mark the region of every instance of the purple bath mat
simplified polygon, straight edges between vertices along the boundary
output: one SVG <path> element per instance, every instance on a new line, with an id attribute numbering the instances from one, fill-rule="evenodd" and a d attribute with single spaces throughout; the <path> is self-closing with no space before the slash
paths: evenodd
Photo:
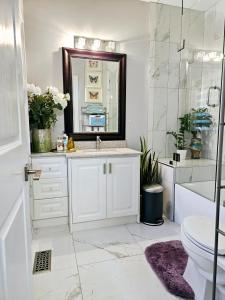
<path id="1" fill-rule="evenodd" d="M 147 260 L 156 274 L 167 289 L 171 294 L 187 299 L 194 299 L 194 292 L 190 286 L 183 277 L 184 272 L 187 264 L 188 256 L 185 251 L 180 241 L 174 240 L 175 241 L 162 242 L 156 243 L 150 246 L 145 249 L 145 255 Z"/>

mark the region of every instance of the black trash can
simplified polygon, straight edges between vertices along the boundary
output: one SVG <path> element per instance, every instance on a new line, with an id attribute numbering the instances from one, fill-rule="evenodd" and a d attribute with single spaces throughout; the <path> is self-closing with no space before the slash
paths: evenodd
<path id="1" fill-rule="evenodd" d="M 147 185 L 143 186 L 141 205 L 141 222 L 142 222 L 147 225 L 151 225 L 155 226 L 163 224 L 164 222 L 162 215 L 163 213 L 163 188 L 162 186 L 158 184 L 153 184 L 155 185 Z"/>

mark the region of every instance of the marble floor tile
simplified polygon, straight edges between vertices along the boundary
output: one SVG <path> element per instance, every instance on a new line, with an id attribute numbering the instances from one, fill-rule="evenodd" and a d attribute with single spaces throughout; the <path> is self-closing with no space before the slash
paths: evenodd
<path id="1" fill-rule="evenodd" d="M 160 226 L 150 226 L 143 224 L 130 224 L 126 225 L 127 228 L 136 241 L 147 240 L 153 240 L 157 239 L 158 240 L 168 236 L 178 235 L 180 232 L 180 226 L 173 222 L 171 222 L 167 220 L 165 220 L 164 224 Z"/>
<path id="2" fill-rule="evenodd" d="M 149 266 L 144 255 L 138 255 L 136 256 L 128 257 L 116 260 L 81 266 L 79 267 L 79 271 L 81 280 L 81 284 L 83 295 L 83 300 L 138 300 L 147 300 L 151 299 L 164 300 L 178 299 L 168 293 Z"/>
<path id="3" fill-rule="evenodd" d="M 76 252 L 76 256 L 78 265 L 82 265 L 87 264 L 109 260 L 122 258 L 135 255 L 141 254 L 142 252 L 140 247 L 125 226 L 116 226 L 112 227 L 85 231 L 75 232 L 73 235 L 74 243 Z"/>
<path id="4" fill-rule="evenodd" d="M 142 240 L 138 241 L 139 246 L 142 248 L 143 252 L 144 252 L 147 247 L 153 244 L 160 242 L 164 242 L 174 240 L 180 240 L 180 235 L 178 234 L 176 235 L 168 236 L 160 239 L 148 240 Z"/>
<path id="5" fill-rule="evenodd" d="M 65 230 L 60 227 L 58 229 L 46 228 L 35 232 L 35 236 L 32 245 L 33 260 L 36 251 L 52 249 L 52 255 L 51 272 L 45 272 L 33 275 L 33 286 L 34 300 L 80 300 L 82 299 L 79 276 L 76 261 L 75 252 L 72 237 L 67 230 Z"/>
<path id="6" fill-rule="evenodd" d="M 178 299 L 167 292 L 147 262 L 144 255 L 144 251 L 147 246 L 160 241 L 179 239 L 180 227 L 174 223 L 166 221 L 164 225 L 156 227 L 149 226 L 141 224 L 133 224 L 76 232 L 71 235 L 67 228 L 47 228 L 35 231 L 33 237 L 32 250 L 34 255 L 35 251 L 42 250 L 52 249 L 52 271 L 33 275 L 33 300 L 144 300 L 154 299 L 161 300 L 173 300 Z"/>
<path id="7" fill-rule="evenodd" d="M 59 270 L 57 271 L 47 272 L 40 274 L 33 275 L 33 286 L 34 300 L 81 300 L 82 298 L 80 283 L 78 272 L 71 268 L 69 269 Z"/>

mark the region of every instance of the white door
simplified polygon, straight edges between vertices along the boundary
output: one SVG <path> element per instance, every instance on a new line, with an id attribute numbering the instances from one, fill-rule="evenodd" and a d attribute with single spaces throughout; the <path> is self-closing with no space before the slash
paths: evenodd
<path id="1" fill-rule="evenodd" d="M 72 203 L 73 223 L 89 221 L 98 220 L 106 218 L 106 177 L 107 179 L 106 170 L 106 160 L 101 158 L 97 159 L 93 158 L 83 159 L 71 159 L 70 163 L 71 177 L 70 188 L 72 197 L 71 201 Z"/>
<path id="2" fill-rule="evenodd" d="M 28 185 L 24 180 L 24 167 L 28 160 L 29 152 L 28 121 L 26 91 L 26 73 L 24 55 L 22 0 L 1 0 L 0 3 L 0 300 L 31 300 L 31 253 L 30 249 L 31 245 L 31 233 L 29 223 L 30 218 L 28 200 Z"/>
<path id="3" fill-rule="evenodd" d="M 111 158 L 107 160 L 108 167 L 107 188 L 107 217 L 118 217 L 123 216 L 134 215 L 138 214 L 139 188 L 139 157 L 124 157 L 122 158 Z"/>

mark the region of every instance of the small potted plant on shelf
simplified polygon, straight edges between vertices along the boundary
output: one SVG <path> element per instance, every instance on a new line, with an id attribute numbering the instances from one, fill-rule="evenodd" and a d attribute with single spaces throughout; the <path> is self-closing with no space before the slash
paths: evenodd
<path id="1" fill-rule="evenodd" d="M 51 138 L 51 129 L 55 124 L 57 120 L 57 111 L 63 110 L 67 105 L 67 103 L 70 99 L 70 95 L 66 94 L 60 93 L 57 88 L 53 87 L 47 87 L 43 93 L 39 87 L 32 84 L 28 84 L 27 87 L 28 100 L 29 110 L 29 119 L 30 127 L 32 134 L 32 151 L 39 153 L 44 152 L 48 152 L 52 149 Z"/>
<path id="2" fill-rule="evenodd" d="M 175 139 L 175 144 L 174 144 L 177 150 L 177 152 L 180 156 L 180 160 L 184 160 L 186 159 L 187 151 L 185 139 L 184 134 L 184 132 L 180 132 L 180 130 L 178 133 L 174 131 L 168 131 L 167 134 L 172 135 Z"/>
<path id="3" fill-rule="evenodd" d="M 185 136 L 185 132 L 190 132 L 191 130 L 191 114 L 189 113 L 185 114 L 184 115 L 184 116 L 179 118 L 180 122 L 180 128 L 178 133 L 174 131 L 169 131 L 166 133 L 172 135 L 175 139 L 175 146 L 177 150 L 177 152 L 180 156 L 180 160 L 185 160 L 187 155 L 187 148 Z"/>
<path id="4" fill-rule="evenodd" d="M 141 203 L 141 222 L 150 225 L 161 225 L 163 222 L 162 214 L 163 212 L 163 197 L 162 193 L 164 188 L 160 184 L 160 177 L 159 172 L 158 159 L 155 152 L 148 148 L 145 138 L 140 137 L 141 149 L 142 153 L 140 163 L 140 169 Z"/>

